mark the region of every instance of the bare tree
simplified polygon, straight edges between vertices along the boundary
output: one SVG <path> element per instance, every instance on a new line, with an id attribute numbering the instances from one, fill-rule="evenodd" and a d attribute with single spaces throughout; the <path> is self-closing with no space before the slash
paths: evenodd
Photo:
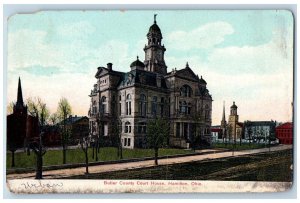
<path id="1" fill-rule="evenodd" d="M 149 147 L 154 149 L 155 157 L 155 165 L 158 165 L 158 149 L 166 145 L 167 143 L 168 138 L 169 134 L 169 124 L 167 121 L 167 120 L 160 118 L 155 118 L 155 119 L 148 122 L 147 129 L 146 140 L 147 138 L 147 143 Z"/>
<path id="2" fill-rule="evenodd" d="M 52 125 L 56 125 L 58 123 L 59 119 L 59 117 L 57 113 L 53 113 L 50 117 L 49 119 Z"/>
<path id="3" fill-rule="evenodd" d="M 79 143 L 80 141 L 81 148 L 83 151 L 85 155 L 86 172 L 86 174 L 89 174 L 89 170 L 88 165 L 89 167 L 88 152 L 89 146 L 91 142 L 91 137 L 87 134 L 89 133 L 86 133 L 81 137 Z"/>
<path id="4" fill-rule="evenodd" d="M 36 117 L 38 118 L 39 124 L 42 127 L 44 127 L 50 115 L 49 110 L 46 105 L 42 100 L 41 98 L 37 97 L 35 98 L 29 98 L 27 99 L 27 103 L 28 111 L 31 116 Z"/>
<path id="5" fill-rule="evenodd" d="M 248 126 L 247 131 L 249 142 L 249 147 L 252 140 L 252 130 L 250 126 L 249 128 Z"/>
<path id="6" fill-rule="evenodd" d="M 38 121 L 39 131 L 39 136 L 38 138 L 34 138 L 30 140 L 27 147 L 28 149 L 28 154 L 30 154 L 30 148 L 35 153 L 36 159 L 36 179 L 42 179 L 43 155 L 44 156 L 46 152 L 46 151 L 45 147 L 44 147 L 42 142 L 44 133 L 44 128 L 46 124 L 47 120 L 49 116 L 49 111 L 45 103 L 39 98 L 31 99 L 30 97 L 27 101 L 28 111 L 32 116 L 36 117 Z"/>
<path id="7" fill-rule="evenodd" d="M 59 118 L 61 122 L 62 127 L 61 134 L 61 139 L 63 151 L 63 164 L 66 164 L 66 153 L 68 141 L 70 136 L 70 132 L 69 131 L 66 127 L 66 123 L 67 119 L 72 112 L 71 106 L 70 105 L 67 99 L 63 97 L 64 98 L 61 98 L 58 104 L 58 108 L 57 111 Z"/>
<path id="8" fill-rule="evenodd" d="M 229 141 L 229 145 L 230 143 L 231 137 L 233 130 L 231 125 L 227 125 L 227 130 Z"/>
<path id="9" fill-rule="evenodd" d="M 197 144 L 199 144 L 200 149 L 201 147 L 201 143 L 202 145 L 201 140 L 202 139 L 201 132 L 202 134 L 201 129 L 201 123 L 202 119 L 200 111 L 196 111 L 193 115 L 194 127 L 195 127 L 194 132 L 194 134 L 192 134 L 191 141 L 193 151 L 195 151 Z M 197 143 L 198 142 L 200 143 Z"/>
<path id="10" fill-rule="evenodd" d="M 14 113 L 13 112 L 14 103 L 13 102 L 9 102 L 7 106 L 7 115 Z"/>
<path id="11" fill-rule="evenodd" d="M 118 119 L 114 119 L 112 123 L 113 129 L 113 142 L 117 148 L 117 156 L 121 159 L 123 159 L 123 154 L 121 138 L 121 124 L 122 126 L 121 120 L 117 118 Z"/>
<path id="12" fill-rule="evenodd" d="M 36 179 L 42 179 L 43 176 L 42 175 L 43 169 L 42 171 L 43 163 L 43 156 L 45 155 L 46 151 L 42 143 L 42 138 L 44 134 L 44 132 L 41 132 L 39 135 L 39 136 L 38 140 L 36 140 L 30 141 L 27 147 L 28 147 L 28 154 L 30 149 L 35 153 L 36 159 Z"/>

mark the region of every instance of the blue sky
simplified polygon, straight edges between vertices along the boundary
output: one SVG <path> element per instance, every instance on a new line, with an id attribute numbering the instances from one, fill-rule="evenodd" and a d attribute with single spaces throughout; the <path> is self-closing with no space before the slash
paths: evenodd
<path id="1" fill-rule="evenodd" d="M 24 98 L 39 96 L 47 103 L 52 113 L 56 110 L 59 99 L 63 96 L 67 97 L 73 107 L 73 113 L 79 115 L 86 115 L 89 107 L 89 99 L 88 94 L 96 81 L 94 75 L 98 66 L 104 66 L 109 62 L 114 63 L 113 68 L 120 71 L 130 71 L 129 64 L 139 55 L 142 60 L 144 56 L 143 48 L 146 42 L 146 35 L 153 22 L 153 14 L 158 13 L 157 22 L 162 31 L 164 44 L 166 48 L 165 60 L 170 72 L 175 67 L 179 69 L 184 67 L 187 61 L 196 74 L 202 75 L 208 84 L 208 88 L 213 97 L 213 124 L 219 124 L 221 118 L 223 99 L 226 104 L 226 114 L 232 101 L 236 101 L 241 121 L 248 120 L 268 120 L 272 119 L 282 121 L 290 120 L 291 116 L 293 56 L 293 19 L 291 13 L 283 10 L 235 11 L 192 10 L 188 11 L 114 11 L 100 10 L 98 11 L 46 11 L 33 14 L 18 14 L 9 18 L 8 29 L 8 102 L 16 100 L 17 80 L 19 75 L 22 80 Z"/>

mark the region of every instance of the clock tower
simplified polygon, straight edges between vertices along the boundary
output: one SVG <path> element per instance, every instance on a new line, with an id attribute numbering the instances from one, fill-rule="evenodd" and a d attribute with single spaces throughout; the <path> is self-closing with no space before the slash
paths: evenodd
<path id="1" fill-rule="evenodd" d="M 238 138 L 236 136 L 236 130 L 238 122 L 238 118 L 237 109 L 238 108 L 235 103 L 234 101 L 233 104 L 230 108 L 230 113 L 229 117 L 228 126 L 230 126 L 231 129 L 229 133 L 232 135 L 229 135 L 229 136 L 234 139 Z"/>
<path id="2" fill-rule="evenodd" d="M 145 70 L 158 73 L 164 75 L 167 73 L 167 66 L 165 65 L 164 56 L 164 52 L 166 51 L 165 47 L 161 43 L 163 37 L 162 36 L 161 31 L 159 27 L 156 22 L 156 14 L 155 13 L 154 18 L 154 23 L 149 29 L 149 31 L 147 35 L 148 43 L 145 47 L 144 49 L 145 53 L 145 60 L 144 62 L 145 66 Z"/>

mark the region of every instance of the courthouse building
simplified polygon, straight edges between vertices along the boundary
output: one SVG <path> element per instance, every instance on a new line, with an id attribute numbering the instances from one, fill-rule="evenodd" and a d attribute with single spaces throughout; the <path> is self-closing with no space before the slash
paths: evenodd
<path id="1" fill-rule="evenodd" d="M 120 72 L 114 69 L 112 63 L 108 63 L 106 67 L 99 67 L 95 76 L 97 80 L 90 94 L 91 102 L 89 112 L 89 128 L 91 136 L 100 136 L 104 138 L 103 140 L 109 140 L 113 133 L 114 127 L 113 122 L 118 119 L 121 123 L 121 133 L 122 147 L 127 148 L 146 147 L 145 137 L 147 132 L 147 122 L 152 119 L 159 117 L 167 118 L 170 122 L 170 134 L 169 145 L 177 147 L 187 147 L 188 143 L 195 142 L 208 145 L 211 143 L 211 123 L 212 97 L 209 93 L 206 82 L 202 77 L 195 74 L 188 63 L 181 69 L 172 69 L 169 73 L 164 59 L 166 48 L 162 43 L 163 36 L 154 16 L 154 24 L 150 26 L 147 36 L 147 44 L 144 48 L 145 56 L 144 60 L 140 60 L 138 56 L 131 64 L 128 72 Z"/>

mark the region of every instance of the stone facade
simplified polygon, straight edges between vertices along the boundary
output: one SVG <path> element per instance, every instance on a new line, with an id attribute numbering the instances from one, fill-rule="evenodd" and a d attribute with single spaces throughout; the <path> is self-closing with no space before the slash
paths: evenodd
<path id="1" fill-rule="evenodd" d="M 185 68 L 178 70 L 174 69 L 170 72 L 167 72 L 167 67 L 164 60 L 164 56 L 166 49 L 162 43 L 162 35 L 155 18 L 154 23 L 150 28 L 147 35 L 148 43 L 144 48 L 145 54 L 145 58 L 144 62 L 140 61 L 138 57 L 130 66 L 131 70 L 125 73 L 113 70 L 112 63 L 108 63 L 106 67 L 99 67 L 95 76 L 97 81 L 90 93 L 91 103 L 89 113 L 89 118 L 90 132 L 91 136 L 102 136 L 107 143 L 114 144 L 109 141 L 113 131 L 113 121 L 119 120 L 121 124 L 121 132 L 122 147 L 127 148 L 145 147 L 146 143 L 145 139 L 147 122 L 151 119 L 158 117 L 168 118 L 170 122 L 170 134 L 169 145 L 176 147 L 181 147 L 186 148 L 191 142 L 199 144 L 209 145 L 211 142 L 211 122 L 212 98 L 207 88 L 207 84 L 205 80 L 194 73 L 187 63 Z"/>

